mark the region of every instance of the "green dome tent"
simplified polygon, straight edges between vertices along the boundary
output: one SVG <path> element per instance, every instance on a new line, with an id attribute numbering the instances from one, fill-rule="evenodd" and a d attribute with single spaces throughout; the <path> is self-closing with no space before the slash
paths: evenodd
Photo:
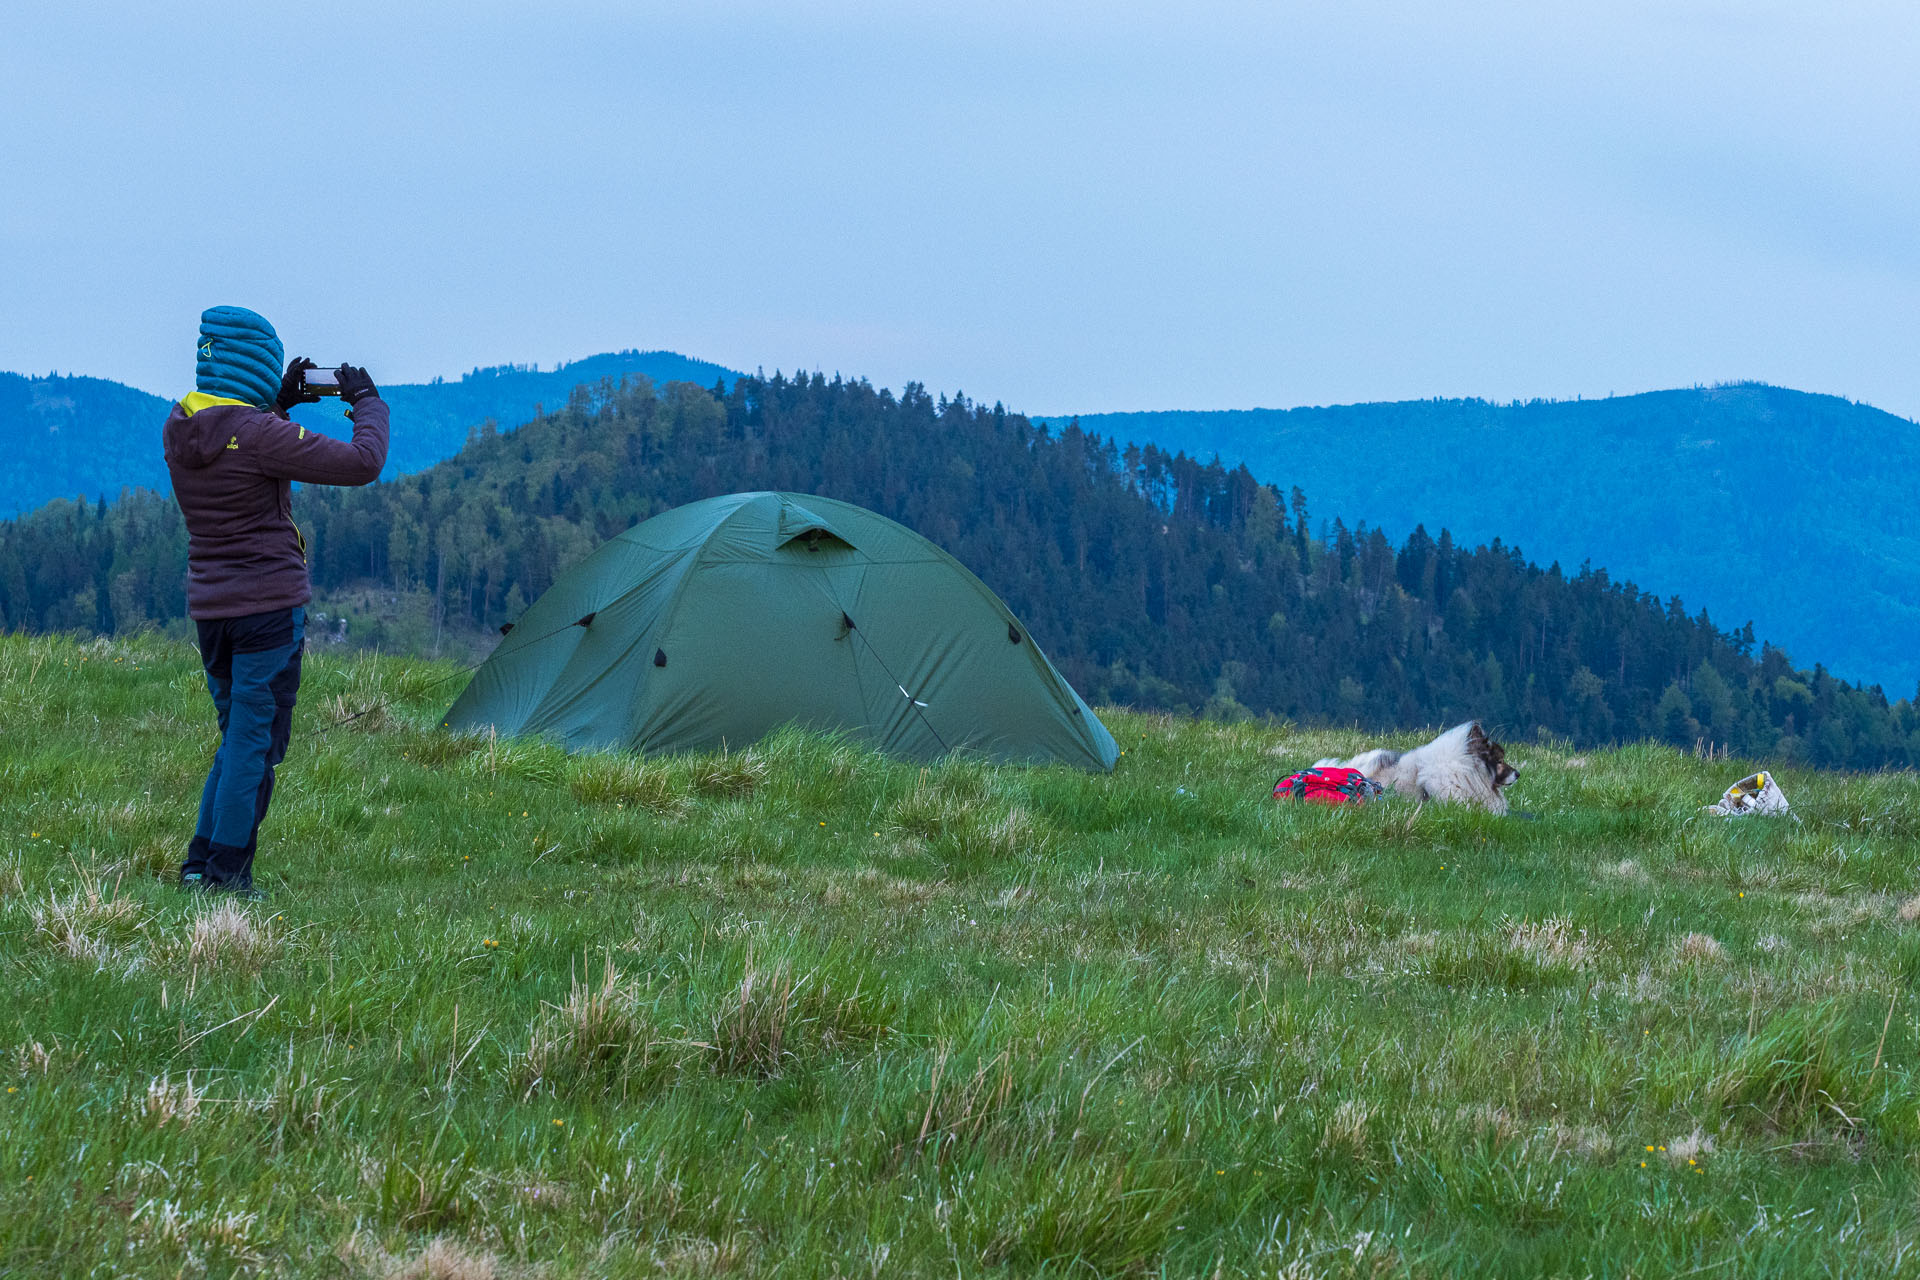
<path id="1" fill-rule="evenodd" d="M 747 746 L 783 724 L 844 733 L 887 752 L 920 761 L 962 750 L 1006 762 L 1060 761 L 1091 769 L 1111 769 L 1118 751 L 1111 735 L 996 596 L 957 561 L 918 534 L 858 506 L 820 497 L 761 491 L 703 500 L 663 513 L 613 538 L 561 578 L 518 620 L 444 718 L 451 729 L 546 736 L 574 750 L 613 747 L 663 752 Z"/>

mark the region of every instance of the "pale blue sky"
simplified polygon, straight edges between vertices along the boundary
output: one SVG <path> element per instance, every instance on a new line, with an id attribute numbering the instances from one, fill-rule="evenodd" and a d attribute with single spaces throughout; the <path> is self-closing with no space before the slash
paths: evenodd
<path id="1" fill-rule="evenodd" d="M 1920 9 L 1910 4 L 1606 3 L 1051 4 L 1047 3 L 347 4 L 295 9 L 258 3 L 36 5 L 8 17 L 0 95 L 0 369 L 94 373 L 169 394 L 186 385 L 198 310 L 219 302 L 265 311 L 296 352 L 362 361 L 389 381 L 628 347 L 665 347 L 740 367 L 816 368 L 965 392 L 1032 412 L 1269 406 L 1445 395 L 1573 397 L 1746 377 L 1841 394 L 1920 415 L 1920 78 Z"/>

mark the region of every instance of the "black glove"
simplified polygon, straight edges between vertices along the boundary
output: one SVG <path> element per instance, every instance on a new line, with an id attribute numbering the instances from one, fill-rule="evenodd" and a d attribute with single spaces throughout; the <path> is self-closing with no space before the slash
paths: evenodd
<path id="1" fill-rule="evenodd" d="M 342 398 L 349 410 L 365 399 L 379 396 L 377 388 L 364 368 L 343 364 L 337 371 L 336 375 Z"/>
<path id="2" fill-rule="evenodd" d="M 289 409 L 295 405 L 305 403 L 318 403 L 320 396 L 303 388 L 305 371 L 316 368 L 316 363 L 305 357 L 297 357 L 288 364 L 273 406 L 274 410 L 284 416 Z"/>

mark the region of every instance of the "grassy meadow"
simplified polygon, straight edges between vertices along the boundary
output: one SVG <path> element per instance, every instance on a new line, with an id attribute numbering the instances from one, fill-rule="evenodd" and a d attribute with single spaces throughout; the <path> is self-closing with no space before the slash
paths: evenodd
<path id="1" fill-rule="evenodd" d="M 1103 712 L 1126 751 L 1112 776 L 952 762 L 926 770 L 797 733 L 730 755 L 645 761 L 447 735 L 433 727 L 460 684 L 446 664 L 314 655 L 256 874 L 270 895 L 256 904 L 183 895 L 171 885 L 215 737 L 194 652 L 162 639 L 88 642 L 8 636 L 0 650 L 0 1273 L 69 1276 L 599 1277 L 637 1275 L 1768 1276 L 1920 1274 L 1920 896 L 1920 778 L 1781 773 L 1798 819 L 1721 820 L 1697 811 L 1749 767 L 1650 747 L 1587 753 L 1519 742 L 1518 818 L 1391 800 L 1351 812 L 1274 803 L 1275 776 L 1362 742 L 1358 735 Z"/>

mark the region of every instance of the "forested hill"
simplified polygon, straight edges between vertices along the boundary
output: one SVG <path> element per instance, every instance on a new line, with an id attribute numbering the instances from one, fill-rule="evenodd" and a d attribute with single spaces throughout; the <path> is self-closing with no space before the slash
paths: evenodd
<path id="1" fill-rule="evenodd" d="M 167 411 L 167 401 L 129 386 L 97 378 L 52 375 L 34 378 L 0 371 L 0 497 L 0 517 L 28 510 L 53 498 L 118 492 L 123 485 L 165 486 L 167 473 L 158 446 L 160 427 Z"/>
<path id="2" fill-rule="evenodd" d="M 1920 425 L 1844 399 L 1746 383 L 1588 401 L 1497 404 L 1475 400 L 1436 400 L 1277 410 L 1105 414 L 1080 419 L 1085 430 L 1249 467 L 1258 476 L 1283 478 L 1313 494 L 1317 520 L 1366 521 L 1399 542 L 1419 525 L 1448 529 L 1468 545 L 1504 538 L 1544 559 L 1597 564 L 1726 619 L 1753 621 L 1759 633 L 1797 657 L 1904 694 L 1920 686 L 1920 509 L 1907 492 L 1920 469 Z M 166 401 L 102 379 L 0 376 L 0 517 L 26 510 L 54 497 L 118 495 L 124 486 L 166 484 L 157 438 Z M 388 477 L 421 470 L 453 455 L 485 420 L 505 430 L 564 402 L 575 384 L 639 373 L 653 380 L 730 386 L 737 373 L 668 351 L 597 355 L 547 372 L 521 365 L 476 370 L 457 380 L 384 387 L 397 421 Z M 340 428 L 337 404 L 300 409 L 299 420 L 322 431 Z"/>
<path id="3" fill-rule="evenodd" d="M 124 487 L 166 488 L 167 476 L 158 440 L 170 399 L 103 379 L 65 376 L 30 377 L 0 372 L 0 438 L 8 446 L 0 456 L 0 517 L 24 512 L 54 498 L 117 496 Z M 387 475 L 417 471 L 454 455 L 465 443 L 469 430 L 488 420 L 507 428 L 531 419 L 540 405 L 563 406 L 573 386 L 638 373 L 656 381 L 689 380 L 708 386 L 731 383 L 739 374 L 718 365 L 664 351 L 605 353 L 543 371 L 529 364 L 477 369 L 454 381 L 438 379 L 426 384 L 381 384 L 401 429 L 395 432 Z M 337 401 L 297 409 L 297 420 L 322 430 L 338 430 L 341 420 Z M 191 364 L 183 367 L 183 379 L 191 379 Z"/>
<path id="4" fill-rule="evenodd" d="M 1920 425 L 1844 399 L 1752 383 L 1592 400 L 1497 404 L 1476 400 L 1440 400 L 1278 410 L 1101 414 L 1081 417 L 1085 428 L 1249 465 L 1259 475 L 1284 476 L 1313 495 L 1318 515 L 1367 520 L 1399 539 L 1421 522 L 1472 543 L 1502 536 L 1545 558 L 1600 564 L 1730 619 L 1752 619 L 1761 633 L 1803 659 L 1819 658 L 1837 671 L 1905 693 L 1920 683 L 1920 507 L 1912 493 L 1920 468 Z"/>
<path id="5" fill-rule="evenodd" d="M 1001 408 L 933 398 L 912 384 L 898 397 L 860 382 L 740 378 L 723 397 L 690 383 L 580 388 L 566 407 L 511 434 L 481 434 L 456 457 L 422 474 L 360 490 L 302 489 L 295 512 L 309 531 L 318 588 L 337 593 L 372 580 L 395 592 L 430 592 L 449 619 L 490 626 L 511 620 L 563 570 L 608 536 L 668 507 L 723 492 L 764 488 L 823 493 L 882 511 L 952 551 L 1006 599 L 1074 683 L 1090 698 L 1234 717 L 1254 712 L 1385 727 L 1484 718 L 1509 735 L 1557 734 L 1585 743 L 1657 737 L 1690 746 L 1703 737 L 1745 751 L 1858 768 L 1920 761 L 1920 719 L 1913 706 L 1790 666 L 1785 656 L 1596 573 L 1540 569 L 1501 543 L 1470 550 L 1418 530 L 1397 550 L 1381 534 L 1336 527 L 1328 543 L 1313 539 L 1304 500 L 1234 470 L 1156 448 L 1123 446 L 1072 427 L 1053 433 Z M 107 507 L 61 502 L 0 529 L 0 627 L 123 629 L 180 615 L 185 541 L 171 500 L 148 495 Z"/>

